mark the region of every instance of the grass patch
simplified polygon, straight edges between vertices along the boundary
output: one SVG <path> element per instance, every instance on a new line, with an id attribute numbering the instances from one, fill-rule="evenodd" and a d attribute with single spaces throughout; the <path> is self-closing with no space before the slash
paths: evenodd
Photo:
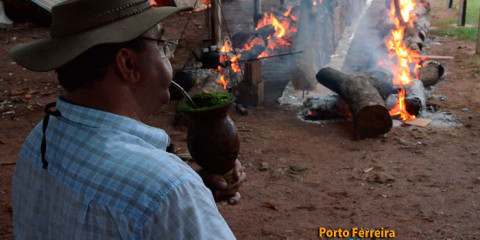
<path id="1" fill-rule="evenodd" d="M 479 72 L 480 74 L 480 56 L 476 55 L 475 55 L 462 62 L 460 66 L 462 70 L 463 69 L 470 68 L 475 68 L 478 74 Z"/>
<path id="2" fill-rule="evenodd" d="M 480 1 L 480 0 L 468 0 L 467 3 L 467 9 L 466 20 L 466 24 L 471 24 L 479 26 L 478 25 L 479 19 Z"/>
<path id="3" fill-rule="evenodd" d="M 460 40 L 477 41 L 478 37 L 478 28 L 480 8 L 480 0 L 468 0 L 467 5 L 466 24 L 474 26 L 469 28 L 465 27 L 451 27 L 456 25 L 458 21 L 459 7 L 459 1 L 454 1 L 454 8 L 456 9 L 457 13 L 455 17 L 450 19 L 444 19 L 440 20 L 436 23 L 439 28 L 431 31 L 431 34 L 442 35 L 446 35 L 454 37 Z M 437 2 L 442 3 L 445 7 L 444 9 L 435 9 L 435 11 L 447 10 L 446 5 L 444 0 L 430 0 Z M 431 14 L 435 14 L 435 12 L 431 12 Z"/>
<path id="4" fill-rule="evenodd" d="M 457 22 L 457 20 L 455 19 L 445 19 L 447 20 L 442 20 L 438 23 L 441 25 L 449 25 L 456 24 Z"/>
<path id="5" fill-rule="evenodd" d="M 460 27 L 458 28 L 457 28 L 436 29 L 432 31 L 432 34 L 436 34 L 450 36 L 454 37 L 460 40 L 467 40 L 476 42 L 478 37 L 478 28 L 470 28 Z"/>

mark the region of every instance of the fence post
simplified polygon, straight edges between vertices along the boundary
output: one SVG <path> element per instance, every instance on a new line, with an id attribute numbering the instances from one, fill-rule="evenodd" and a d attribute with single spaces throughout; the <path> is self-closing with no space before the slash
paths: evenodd
<path id="1" fill-rule="evenodd" d="M 221 40 L 222 40 L 222 21 L 221 4 L 221 0 L 213 0 L 211 1 L 212 5 L 212 29 L 213 38 L 216 44 L 217 43 Z"/>
<path id="2" fill-rule="evenodd" d="M 460 9 L 459 13 L 458 26 L 465 26 L 466 14 L 467 4 L 467 0 L 460 0 Z"/>

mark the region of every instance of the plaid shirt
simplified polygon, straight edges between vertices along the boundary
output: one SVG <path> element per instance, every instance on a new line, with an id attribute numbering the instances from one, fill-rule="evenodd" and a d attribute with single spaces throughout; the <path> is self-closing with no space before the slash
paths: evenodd
<path id="1" fill-rule="evenodd" d="M 41 123 L 36 126 L 26 140 L 19 155 L 13 179 L 13 188 L 14 230 L 16 239 L 234 239 L 232 232 L 218 211 L 210 190 L 206 188 L 198 174 L 176 156 L 165 151 L 170 141 L 168 136 L 163 130 L 149 126 L 129 118 L 68 103 L 58 98 L 56 107 L 61 113 L 61 117 L 51 116 L 46 133 L 48 170 L 42 168 L 40 147 L 42 138 Z"/>

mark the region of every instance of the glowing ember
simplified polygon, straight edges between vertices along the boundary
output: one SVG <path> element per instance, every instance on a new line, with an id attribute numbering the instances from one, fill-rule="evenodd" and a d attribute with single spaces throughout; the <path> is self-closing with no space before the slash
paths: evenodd
<path id="1" fill-rule="evenodd" d="M 322 0 L 314 0 L 313 3 L 314 6 L 318 6 L 317 5 L 322 3 Z"/>
<path id="2" fill-rule="evenodd" d="M 245 44 L 243 48 L 244 51 L 248 51 L 252 49 L 255 45 L 265 45 L 263 40 L 261 38 L 257 37 L 255 38 L 251 41 Z"/>
<path id="3" fill-rule="evenodd" d="M 403 86 L 412 84 L 413 79 L 410 66 L 414 64 L 414 70 L 415 74 L 418 67 L 419 67 L 418 60 L 413 58 L 414 55 L 418 55 L 418 53 L 409 49 L 403 42 L 405 30 L 405 26 L 402 26 L 400 21 L 395 14 L 396 11 L 394 2 L 392 0 L 390 17 L 394 20 L 396 27 L 392 32 L 391 36 L 386 43 L 390 52 L 389 57 L 392 60 L 393 64 L 385 64 L 391 68 L 391 69 L 394 74 L 393 84 L 402 87 L 399 91 L 399 98 L 394 108 L 390 112 L 391 117 L 399 115 L 404 122 L 410 118 L 414 118 L 416 117 L 407 113 L 405 103 L 405 91 Z M 415 9 L 416 3 L 412 0 L 399 0 L 400 10 L 402 17 L 406 23 L 413 26 L 411 11 Z M 384 64 L 382 61 L 379 65 Z"/>

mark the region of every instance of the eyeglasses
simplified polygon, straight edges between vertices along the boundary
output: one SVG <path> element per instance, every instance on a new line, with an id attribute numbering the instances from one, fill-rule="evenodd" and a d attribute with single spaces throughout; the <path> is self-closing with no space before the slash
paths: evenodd
<path id="1" fill-rule="evenodd" d="M 139 37 L 144 40 L 155 41 L 157 42 L 157 47 L 158 45 L 159 49 L 163 50 L 165 57 L 169 58 L 173 57 L 175 51 L 178 44 L 178 40 L 177 39 L 167 40 L 157 39 L 141 36 L 143 37 Z"/>

